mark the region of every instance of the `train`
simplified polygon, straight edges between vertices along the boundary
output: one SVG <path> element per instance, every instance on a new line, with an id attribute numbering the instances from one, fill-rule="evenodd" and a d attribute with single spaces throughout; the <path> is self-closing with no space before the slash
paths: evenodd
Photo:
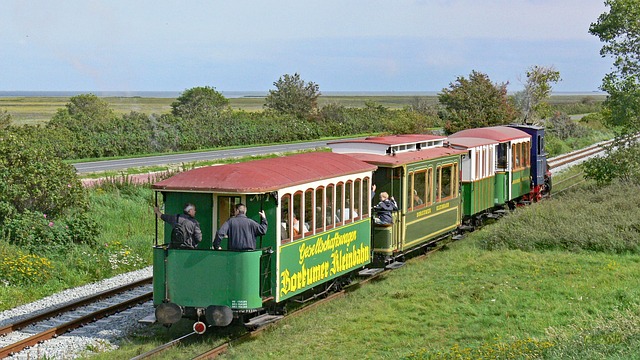
<path id="1" fill-rule="evenodd" d="M 164 206 L 165 213 L 181 213 L 185 202 L 196 206 L 203 239 L 196 249 L 175 249 L 170 246 L 171 225 L 157 221 L 153 247 L 153 298 L 156 322 L 169 326 L 184 318 L 194 321 L 193 330 L 203 334 L 207 328 L 229 326 L 234 320 L 248 327 L 258 327 L 281 318 L 290 302 L 303 303 L 345 286 L 360 276 L 371 276 L 383 270 L 401 267 L 410 255 L 431 248 L 443 239 L 460 236 L 461 232 L 479 226 L 488 218 L 496 217 L 519 205 L 537 201 L 550 194 L 551 177 L 544 148 L 544 127 L 530 125 L 507 125 L 463 130 L 448 136 L 425 134 L 378 136 L 328 142 L 329 151 L 320 151 L 214 166 L 203 167 L 183 172 L 152 185 L 157 205 Z M 259 221 L 259 212 L 264 211 L 268 222 L 267 232 L 256 239 L 256 251 L 230 251 L 224 239 L 219 250 L 213 250 L 212 245 L 217 229 L 234 214 L 234 205 L 246 204 L 248 217 Z M 398 210 L 391 212 L 391 223 L 376 223 L 374 189 L 377 194 L 384 192 L 394 197 Z"/>

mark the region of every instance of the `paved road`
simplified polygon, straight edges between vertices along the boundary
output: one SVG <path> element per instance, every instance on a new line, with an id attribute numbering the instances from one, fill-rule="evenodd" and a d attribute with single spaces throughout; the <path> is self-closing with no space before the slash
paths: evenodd
<path id="1" fill-rule="evenodd" d="M 139 158 L 135 158 L 118 160 L 108 160 L 73 164 L 79 174 L 112 170 L 122 170 L 127 168 L 186 163 L 197 161 L 221 159 L 234 157 L 269 154 L 283 152 L 287 152 L 317 148 L 326 146 L 326 141 L 315 141 L 302 143 L 262 146 L 258 147 L 229 149 L 183 154 L 163 155 Z"/>

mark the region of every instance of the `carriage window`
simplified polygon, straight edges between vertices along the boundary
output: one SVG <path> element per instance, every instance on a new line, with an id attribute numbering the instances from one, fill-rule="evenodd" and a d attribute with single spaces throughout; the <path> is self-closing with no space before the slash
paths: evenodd
<path id="1" fill-rule="evenodd" d="M 241 198 L 238 196 L 218 196 L 218 220 L 217 225 L 219 229 L 230 217 L 235 216 L 235 206 L 241 202 Z"/>
<path id="2" fill-rule="evenodd" d="M 508 151 L 507 147 L 507 143 L 502 143 L 498 145 L 497 150 L 498 148 L 497 161 L 497 167 L 501 169 L 505 169 L 507 166 L 507 151 Z"/>
<path id="3" fill-rule="evenodd" d="M 457 178 L 454 171 L 455 167 L 452 163 L 438 168 L 438 173 L 439 187 L 438 191 L 439 201 L 445 201 L 450 199 L 455 196 L 455 189 Z"/>
<path id="4" fill-rule="evenodd" d="M 512 146 L 513 160 L 513 169 L 519 168 L 521 165 L 521 158 L 520 153 L 522 144 L 513 144 Z"/>
<path id="5" fill-rule="evenodd" d="M 413 172 L 408 172 L 407 177 L 406 198 L 410 199 L 412 197 L 413 191 L 413 176 L 414 176 Z M 410 201 L 407 206 L 407 210 L 411 210 L 412 208 L 412 204 Z"/>
<path id="6" fill-rule="evenodd" d="M 315 196 L 315 223 L 316 233 L 324 231 L 325 222 L 326 206 L 323 200 L 324 198 L 324 187 L 320 187 L 316 189 Z"/>
<path id="7" fill-rule="evenodd" d="M 423 170 L 414 174 L 414 186 L 412 194 L 410 198 L 411 199 L 410 203 L 414 209 L 418 209 L 425 206 L 426 192 L 426 178 L 427 170 Z"/>
<path id="8" fill-rule="evenodd" d="M 302 225 L 302 221 L 301 217 L 304 210 L 302 200 L 302 192 L 296 192 L 293 197 L 293 205 L 292 224 L 291 228 L 293 233 L 294 240 L 302 237 L 302 232 L 304 231 Z"/>
<path id="9" fill-rule="evenodd" d="M 480 149 L 477 149 L 476 152 L 475 160 L 476 168 L 476 179 L 480 179 L 482 177 L 481 172 L 482 172 L 481 159 L 481 153 Z"/>
<path id="10" fill-rule="evenodd" d="M 531 146 L 530 142 L 526 142 L 524 145 L 524 151 L 523 155 L 524 159 L 524 166 L 530 166 L 530 162 Z"/>
<path id="11" fill-rule="evenodd" d="M 432 197 L 433 191 L 432 192 L 433 186 L 433 168 L 429 168 L 426 173 L 426 186 L 425 195 L 424 199 L 425 205 L 431 205 L 433 202 L 433 195 Z"/>
<path id="12" fill-rule="evenodd" d="M 329 228 L 335 226 L 335 215 L 334 192 L 334 185 L 332 184 L 327 186 L 325 194 L 326 202 L 326 212 L 325 210 L 326 218 L 326 224 Z"/>
<path id="13" fill-rule="evenodd" d="M 369 210 L 371 206 L 370 203 L 371 199 L 370 198 L 370 192 L 369 192 L 371 187 L 370 183 L 369 178 L 364 178 L 362 183 L 363 195 L 362 197 L 363 199 L 362 205 L 361 212 L 362 217 L 364 218 L 369 216 Z"/>
<path id="14" fill-rule="evenodd" d="M 354 220 L 358 220 L 361 218 L 361 214 L 360 209 L 362 209 L 362 190 L 361 188 L 362 182 L 359 178 L 354 182 L 353 211 L 353 216 Z"/>
<path id="15" fill-rule="evenodd" d="M 352 191 L 353 183 L 352 181 L 348 181 L 345 186 L 345 210 L 344 215 L 342 220 L 346 222 L 348 222 L 352 220 L 354 215 L 353 212 L 353 204 Z"/>
<path id="16" fill-rule="evenodd" d="M 291 227 L 290 225 L 291 223 L 291 198 L 290 194 L 285 194 L 287 195 L 283 195 L 280 201 L 281 205 L 281 227 L 280 229 L 281 233 L 281 237 L 282 243 L 286 243 L 291 241 L 290 231 Z"/>
<path id="17" fill-rule="evenodd" d="M 344 211 L 344 184 L 339 182 L 336 186 L 335 206 L 336 210 L 336 220 L 335 218 L 336 223 L 344 221 L 343 217 Z"/>
<path id="18" fill-rule="evenodd" d="M 494 161 L 494 156 L 495 150 L 494 152 L 494 147 L 490 147 L 489 152 L 489 159 L 487 172 L 487 176 L 491 175 L 493 171 Z"/>
<path id="19" fill-rule="evenodd" d="M 306 189 L 304 196 L 304 212 L 302 213 L 303 217 L 300 221 L 304 223 L 305 232 L 305 236 L 311 235 L 312 231 L 312 224 L 315 224 L 314 218 L 315 214 L 313 203 L 314 198 L 313 195 L 313 189 Z"/>

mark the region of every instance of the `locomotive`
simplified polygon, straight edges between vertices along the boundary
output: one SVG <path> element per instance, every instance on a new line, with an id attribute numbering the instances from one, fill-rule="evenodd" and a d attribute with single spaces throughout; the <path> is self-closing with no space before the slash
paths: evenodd
<path id="1" fill-rule="evenodd" d="M 175 249 L 170 247 L 170 224 L 157 224 L 153 255 L 153 295 L 156 321 L 168 326 L 184 318 L 195 319 L 194 330 L 202 334 L 208 326 L 228 326 L 235 318 L 252 328 L 280 319 L 289 301 L 303 302 L 348 284 L 356 276 L 368 276 L 389 268 L 399 268 L 408 254 L 432 246 L 441 239 L 455 235 L 465 227 L 479 225 L 485 219 L 522 203 L 539 200 L 549 192 L 551 178 L 544 150 L 544 128 L 527 125 L 510 125 L 464 130 L 446 137 L 435 135 L 395 135 L 329 142 L 330 152 L 316 152 L 193 169 L 153 184 L 157 203 L 162 202 L 167 213 L 180 213 L 184 203 L 196 204 L 203 240 L 196 249 Z M 224 240 L 221 250 L 212 250 L 212 241 L 218 228 L 234 214 L 234 206 L 240 203 L 246 204 L 248 218 L 258 219 L 258 213 L 264 210 L 269 225 L 266 234 L 257 238 L 256 251 L 229 251 Z M 393 212 L 391 223 L 380 224 L 375 221 L 373 185 L 376 193 L 387 192 L 397 200 L 398 210 Z"/>

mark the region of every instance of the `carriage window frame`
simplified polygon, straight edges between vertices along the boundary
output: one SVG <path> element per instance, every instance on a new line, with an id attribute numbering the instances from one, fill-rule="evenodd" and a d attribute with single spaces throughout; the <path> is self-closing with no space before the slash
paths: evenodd
<path id="1" fill-rule="evenodd" d="M 361 218 L 367 218 L 371 215 L 369 214 L 371 207 L 371 200 L 370 193 L 371 185 L 371 181 L 369 177 L 362 178 L 362 200 L 363 198 L 362 205 L 360 215 Z"/>
<path id="2" fill-rule="evenodd" d="M 336 226 L 335 219 L 335 186 L 332 182 L 326 186 L 325 196 L 325 200 L 326 205 L 325 210 L 326 222 L 325 222 L 327 230 L 334 228 Z"/>
<path id="3" fill-rule="evenodd" d="M 512 168 L 513 170 L 520 169 L 522 166 L 521 161 L 522 161 L 521 157 L 521 153 L 522 143 L 515 143 L 513 144 L 512 145 L 512 150 L 513 164 Z"/>
<path id="4" fill-rule="evenodd" d="M 314 188 L 309 188 L 304 191 L 303 198 L 303 203 L 304 207 L 303 212 L 301 216 L 300 222 L 302 226 L 302 230 L 303 238 L 314 234 L 315 215 L 315 210 L 314 204 L 315 200 L 314 195 Z"/>
<path id="5" fill-rule="evenodd" d="M 442 202 L 452 200 L 458 196 L 458 176 L 456 176 L 457 172 L 457 163 L 452 163 L 448 164 L 439 165 L 436 169 L 436 202 Z M 449 193 L 444 196 L 443 191 L 442 181 L 443 173 L 445 169 L 449 169 L 450 176 L 448 190 L 449 188 Z"/>
<path id="6" fill-rule="evenodd" d="M 325 198 L 325 186 L 320 186 L 315 189 L 314 198 L 315 199 L 314 204 L 315 214 L 314 223 L 315 233 L 317 233 L 325 231 L 326 225 L 326 204 L 324 200 Z"/>
<path id="7" fill-rule="evenodd" d="M 343 217 L 344 213 L 345 199 L 345 182 L 341 181 L 336 183 L 335 190 L 335 201 L 337 209 L 334 214 L 335 217 L 336 227 L 341 226 L 345 224 Z"/>
<path id="8" fill-rule="evenodd" d="M 361 212 L 362 206 L 363 193 L 362 184 L 362 179 L 358 178 L 354 180 L 353 191 L 353 202 L 352 200 L 354 214 L 357 216 L 353 216 L 353 221 L 361 220 L 362 216 Z"/>
<path id="9" fill-rule="evenodd" d="M 352 223 L 355 219 L 354 212 L 354 180 L 347 180 L 345 184 L 344 193 L 344 200 L 345 198 L 344 204 L 345 214 L 348 209 L 348 218 L 342 218 L 344 224 Z"/>
<path id="10" fill-rule="evenodd" d="M 482 152 L 480 148 L 477 148 L 475 152 L 476 165 L 475 172 L 476 172 L 475 176 L 475 180 L 482 178 L 483 169 L 482 166 Z"/>
<path id="11" fill-rule="evenodd" d="M 302 217 L 303 217 L 302 213 L 304 210 L 304 192 L 300 190 L 301 191 L 297 191 L 293 194 L 292 203 L 292 209 L 293 211 L 290 216 L 291 220 L 290 224 L 292 229 L 291 234 L 293 234 L 293 241 L 303 238 L 304 232 L 304 223 Z M 293 214 L 295 214 L 298 220 L 299 225 L 298 230 L 298 234 L 294 234 L 293 229 Z"/>
<path id="12" fill-rule="evenodd" d="M 506 170 L 508 165 L 508 144 L 506 143 L 500 143 L 497 145 L 496 164 L 497 169 L 502 170 Z"/>
<path id="13" fill-rule="evenodd" d="M 280 238 L 281 240 L 281 244 L 285 244 L 292 241 L 292 235 L 291 228 L 290 224 L 292 223 L 292 216 L 291 205 L 292 203 L 291 198 L 291 194 L 287 193 L 287 194 L 282 195 L 280 199 L 281 217 L 280 222 L 281 220 L 280 228 L 281 234 Z"/>

